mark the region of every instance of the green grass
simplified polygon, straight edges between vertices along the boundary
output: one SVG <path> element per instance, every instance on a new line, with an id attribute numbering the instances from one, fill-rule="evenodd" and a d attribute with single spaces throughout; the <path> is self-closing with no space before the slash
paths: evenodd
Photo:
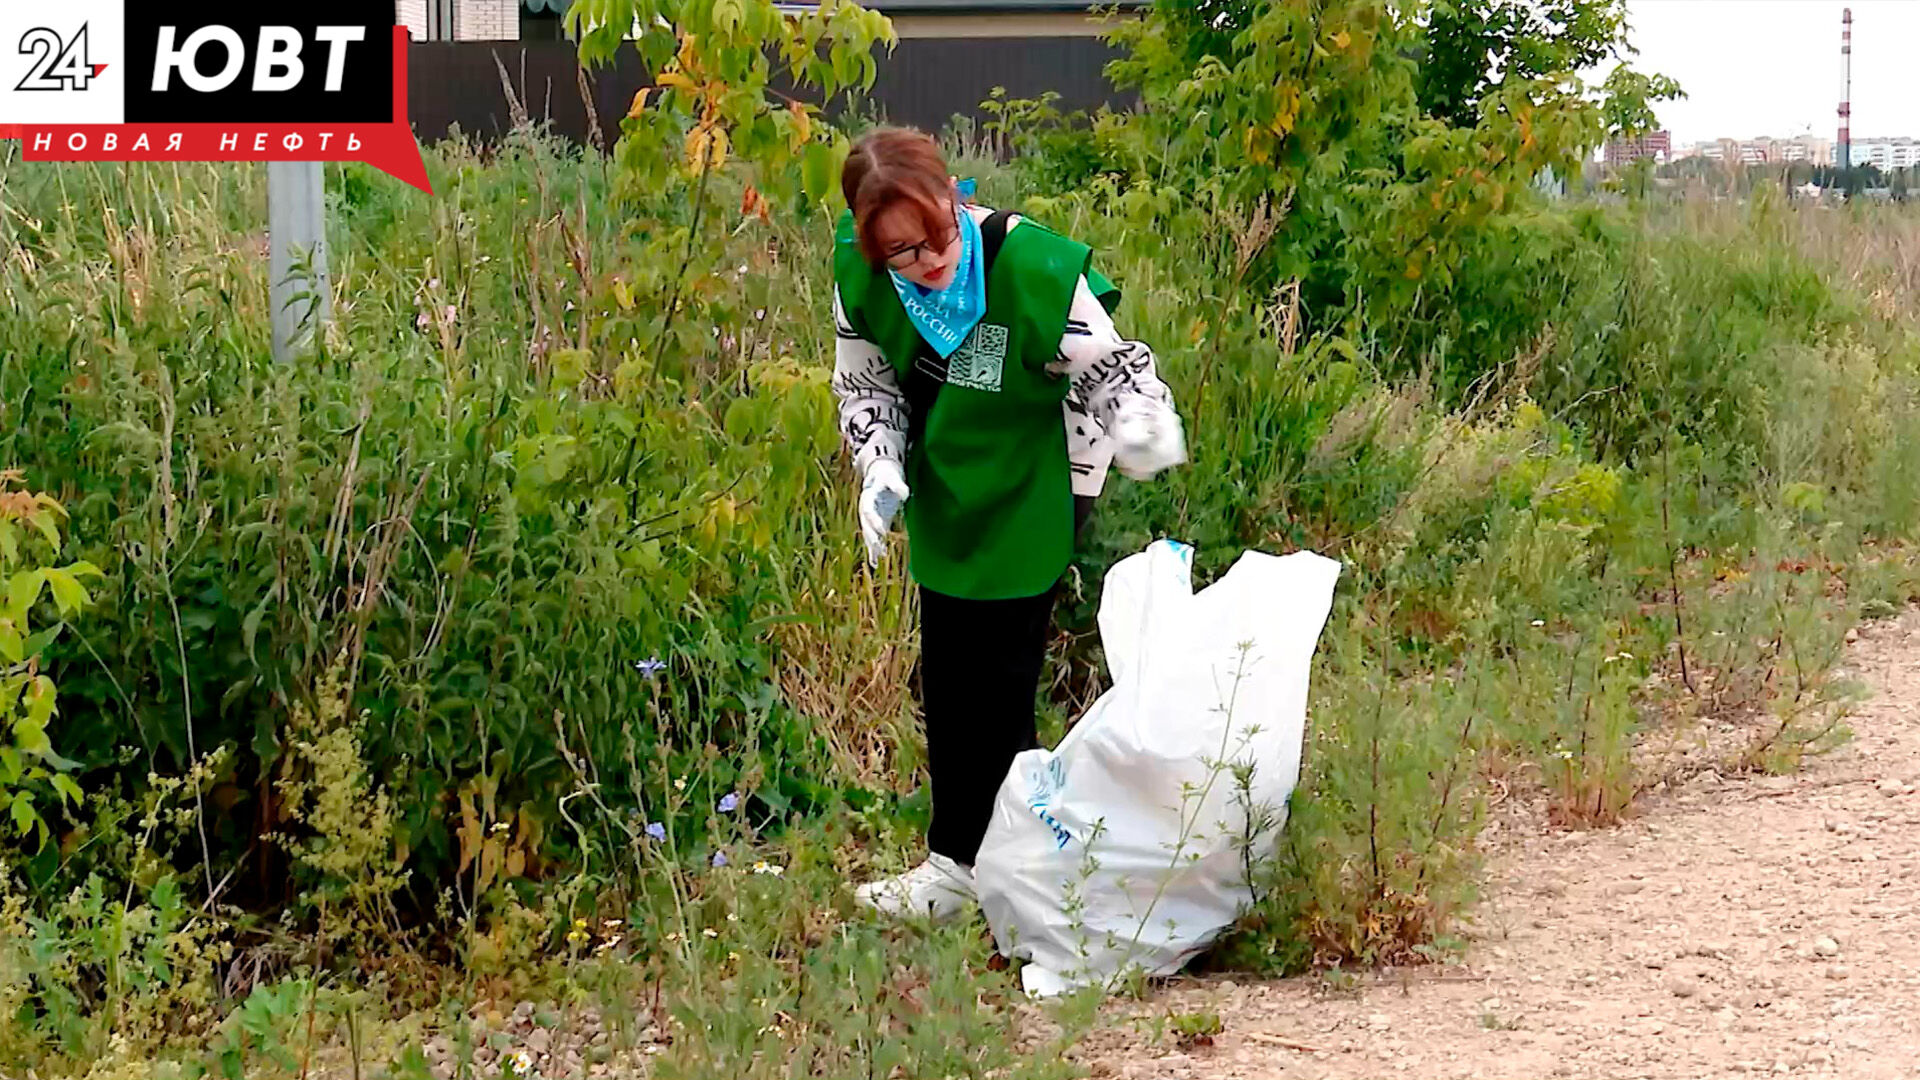
<path id="1" fill-rule="evenodd" d="M 599 164 L 526 139 L 492 153 L 436 148 L 431 200 L 359 166 L 328 167 L 338 324 L 321 353 L 283 370 L 268 359 L 262 171 L 248 166 L 32 165 L 0 158 L 0 457 L 70 510 L 64 555 L 102 567 L 94 605 L 45 656 L 61 692 L 54 747 L 81 762 L 88 806 L 57 819 L 53 844 L 9 849 L 0 910 L 0 1069 L 146 1076 L 154 1061 L 249 1075 L 419 1075 L 438 1036 L 487 1076 L 517 1044 L 472 1027 L 475 1004 L 530 999 L 605 1017 L 612 1047 L 666 1076 L 1075 1074 L 1058 1052 L 1094 1015 L 1082 999 L 1041 1020 L 992 966 L 982 927 L 887 927 L 856 915 L 842 883 L 908 861 L 926 818 L 909 689 L 916 613 L 899 565 L 865 570 L 829 392 L 825 221 L 739 219 L 737 178 L 703 195 L 712 244 L 689 244 L 692 206 L 618 204 Z M 1126 290 L 1121 327 L 1151 342 L 1190 422 L 1193 465 L 1155 485 L 1111 484 L 1049 663 L 1050 733 L 1093 698 L 1103 678 L 1092 616 L 1104 567 L 1161 534 L 1195 541 L 1204 582 L 1248 548 L 1321 550 L 1348 563 L 1317 663 L 1303 778 L 1277 851 L 1260 853 L 1259 903 L 1204 963 L 1263 974 L 1442 958 L 1477 882 L 1473 842 L 1493 786 L 1539 790 L 1566 825 L 1612 823 L 1677 761 L 1642 752 L 1653 728 L 1731 718 L 1752 734 L 1727 768 L 1780 769 L 1833 741 L 1851 688 L 1830 679 L 1847 628 L 1915 595 L 1905 547 L 1920 520 L 1914 284 L 1898 211 L 1811 217 L 1783 206 L 1640 208 L 1543 205 L 1484 245 L 1455 291 L 1454 338 L 1291 318 L 1288 298 L 1206 295 L 1211 254 L 1179 243 L 1146 245 L 1092 199 L 1045 204 Z M 974 162 L 987 202 L 1022 203 L 1017 176 Z"/>

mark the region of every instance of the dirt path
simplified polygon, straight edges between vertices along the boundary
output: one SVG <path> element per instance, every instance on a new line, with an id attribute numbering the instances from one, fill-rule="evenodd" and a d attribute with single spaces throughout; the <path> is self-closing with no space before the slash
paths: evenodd
<path id="1" fill-rule="evenodd" d="M 1389 1077 L 1512 1080 L 1559 1077 L 1617 1080 L 1787 1074 L 1869 1080 L 1920 1076 L 1920 667 L 1920 613 L 1865 628 L 1849 657 L 1850 670 L 1875 692 L 1848 721 L 1855 737 L 1845 748 L 1790 777 L 1721 781 L 1709 774 L 1651 800 L 1638 820 L 1614 830 L 1551 834 L 1535 826 L 1508 827 L 1492 858 L 1487 898 L 1471 930 L 1475 943 L 1457 968 L 1370 979 L 1354 994 L 1329 995 L 1315 979 L 1240 986 L 1224 981 L 1181 982 L 1090 1037 L 1078 1054 L 1099 1078 L 1346 1079 Z M 1151 1030 L 1154 1016 L 1217 1009 L 1226 1027 L 1213 1046 L 1184 1051 Z"/>

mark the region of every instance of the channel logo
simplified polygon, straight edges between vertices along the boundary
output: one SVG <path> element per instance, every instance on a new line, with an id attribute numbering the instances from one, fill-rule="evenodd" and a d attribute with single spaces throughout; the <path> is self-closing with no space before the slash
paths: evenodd
<path id="1" fill-rule="evenodd" d="M 255 3 L 155 3 L 150 0 L 64 0 L 56 5 L 0 0 L 0 138 L 19 138 L 27 160 L 364 161 L 424 190 L 430 190 L 406 110 L 406 29 L 395 25 L 392 0 L 338 0 L 322 5 L 280 6 Z"/>

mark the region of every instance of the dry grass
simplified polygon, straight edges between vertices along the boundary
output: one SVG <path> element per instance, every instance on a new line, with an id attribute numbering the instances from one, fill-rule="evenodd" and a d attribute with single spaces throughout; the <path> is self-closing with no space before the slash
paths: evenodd
<path id="1" fill-rule="evenodd" d="M 864 787 L 905 792 L 913 785 L 911 772 L 898 766 L 898 748 L 915 745 L 912 675 L 918 659 L 917 594 L 905 580 L 904 571 L 895 566 L 870 575 L 861 570 L 825 589 L 809 588 L 795 598 L 800 619 L 779 625 L 776 632 L 782 658 L 779 685 L 789 706 L 820 724 L 834 771 Z M 822 581 L 822 575 L 808 574 L 808 581 Z"/>
<path id="2" fill-rule="evenodd" d="M 1896 205 L 1864 207 L 1853 211 L 1830 208 L 1810 208 L 1794 215 L 1792 235 L 1802 248 L 1833 269 L 1872 304 L 1877 314 L 1891 321 L 1920 326 L 1920 209 Z"/>

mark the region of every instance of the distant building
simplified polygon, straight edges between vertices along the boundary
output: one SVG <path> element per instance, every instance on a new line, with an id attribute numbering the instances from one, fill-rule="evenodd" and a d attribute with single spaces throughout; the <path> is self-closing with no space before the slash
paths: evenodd
<path id="1" fill-rule="evenodd" d="M 1670 131 L 1662 130 L 1632 138 L 1610 140 L 1605 149 L 1605 162 L 1610 165 L 1621 165 L 1636 161 L 1649 159 L 1664 164 L 1671 158 L 1672 148 Z"/>
<path id="2" fill-rule="evenodd" d="M 1889 138 L 1853 139 L 1851 158 L 1854 165 L 1858 166 L 1870 164 L 1884 172 L 1906 169 L 1920 166 L 1920 139 L 1908 137 Z"/>
<path id="3" fill-rule="evenodd" d="M 1828 166 L 1834 163 L 1835 146 L 1832 140 L 1810 135 L 1801 135 L 1790 138 L 1759 137 L 1745 140 L 1725 139 L 1696 143 L 1674 156 L 1676 160 L 1698 157 L 1717 162 L 1736 161 L 1744 165 L 1784 164 L 1802 162 L 1817 166 Z"/>
<path id="4" fill-rule="evenodd" d="M 1777 140 L 1776 145 L 1779 149 L 1779 155 L 1775 160 L 1790 163 L 1803 161 L 1816 166 L 1831 166 L 1835 160 L 1835 144 L 1833 140 L 1810 135 L 1803 135 L 1790 140 Z"/>

